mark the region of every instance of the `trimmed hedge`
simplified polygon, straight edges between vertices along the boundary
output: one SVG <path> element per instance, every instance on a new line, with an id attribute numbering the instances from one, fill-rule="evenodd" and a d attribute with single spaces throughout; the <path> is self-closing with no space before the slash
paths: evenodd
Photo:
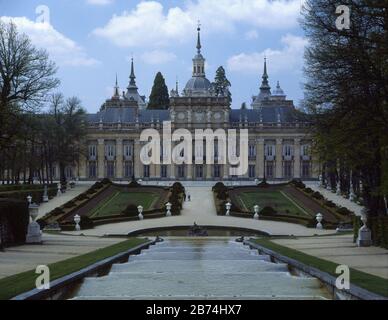
<path id="1" fill-rule="evenodd" d="M 0 220 L 3 226 L 3 232 L 6 232 L 2 236 L 5 245 L 16 244 L 20 244 L 25 243 L 26 237 L 29 221 L 29 210 L 27 202 L 13 199 L 0 199 Z"/>

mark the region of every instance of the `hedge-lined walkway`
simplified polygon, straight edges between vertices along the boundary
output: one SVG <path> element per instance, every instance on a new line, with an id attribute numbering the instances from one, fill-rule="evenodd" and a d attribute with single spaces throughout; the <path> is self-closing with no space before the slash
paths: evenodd
<path id="1" fill-rule="evenodd" d="M 337 204 L 347 208 L 352 211 L 357 215 L 360 216 L 362 211 L 363 207 L 345 198 L 323 188 L 319 188 L 317 183 L 315 183 L 309 182 L 305 185 L 313 190 L 320 192 L 325 198 Z"/>
<path id="2" fill-rule="evenodd" d="M 388 250 L 376 247 L 358 248 L 353 241 L 353 235 L 343 235 L 341 236 L 330 236 L 314 238 L 310 237 L 295 239 L 287 239 L 271 240 L 273 242 L 286 247 L 297 250 L 309 255 L 326 260 L 346 265 L 354 269 L 361 271 L 387 279 L 388 279 Z"/>
<path id="3" fill-rule="evenodd" d="M 39 208 L 39 214 L 38 219 L 42 218 L 45 215 L 49 212 L 73 199 L 90 188 L 91 187 L 93 183 L 82 183 L 84 184 L 77 183 L 75 187 L 74 188 L 67 191 L 60 196 L 59 197 L 57 196 L 52 199 L 47 203 L 42 203 Z"/>
<path id="4" fill-rule="evenodd" d="M 68 259 L 83 254 L 94 251 L 98 249 L 107 247 L 123 241 L 123 239 L 117 238 L 116 239 L 108 238 L 85 237 L 79 236 L 71 236 L 48 234 L 44 233 L 43 236 L 43 245 L 26 245 L 15 247 L 6 248 L 4 252 L 0 252 L 0 279 L 26 271 L 34 269 L 39 265 L 45 265 Z"/>

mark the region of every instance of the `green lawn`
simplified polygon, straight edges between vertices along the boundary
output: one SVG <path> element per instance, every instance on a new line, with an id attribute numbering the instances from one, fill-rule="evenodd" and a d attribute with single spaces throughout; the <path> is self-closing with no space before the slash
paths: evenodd
<path id="1" fill-rule="evenodd" d="M 307 212 L 279 191 L 270 190 L 262 190 L 254 192 L 252 191 L 242 192 L 238 194 L 238 197 L 244 207 L 253 213 L 253 207 L 258 204 L 262 209 L 268 206 L 274 208 L 278 213 L 291 215 L 294 216 L 309 216 Z"/>
<path id="2" fill-rule="evenodd" d="M 48 265 L 50 272 L 51 281 L 52 281 L 87 267 L 99 261 L 116 255 L 120 253 L 125 252 L 147 241 L 144 239 L 133 238 L 105 248 L 101 249 L 82 255 L 59 262 Z M 35 281 L 38 275 L 36 274 L 34 269 L 29 271 L 14 275 L 0 280 L 0 300 L 6 300 L 33 289 L 35 288 Z"/>
<path id="3" fill-rule="evenodd" d="M 117 191 L 116 193 L 112 194 L 112 196 L 99 203 L 96 208 L 95 208 L 90 212 L 89 217 L 92 218 L 112 216 L 121 214 L 121 212 L 127 208 L 129 204 L 133 204 L 137 206 L 142 205 L 145 211 L 146 211 L 152 208 L 152 207 L 159 198 L 160 194 L 149 192 L 127 192 Z"/>
<path id="4" fill-rule="evenodd" d="M 254 239 L 253 242 L 282 255 L 298 261 L 332 275 L 333 276 L 338 277 L 338 275 L 334 272 L 339 264 L 326 260 L 321 259 L 275 243 L 267 239 Z M 372 275 L 350 268 L 350 273 L 351 283 L 367 290 L 383 296 L 388 297 L 388 280 L 377 276 Z"/>

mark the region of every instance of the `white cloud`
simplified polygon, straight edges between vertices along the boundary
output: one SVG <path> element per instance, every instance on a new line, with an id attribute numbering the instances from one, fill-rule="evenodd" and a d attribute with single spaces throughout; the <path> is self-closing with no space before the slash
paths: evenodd
<path id="1" fill-rule="evenodd" d="M 257 31 L 253 29 L 254 30 L 251 30 L 245 33 L 245 39 L 248 40 L 254 40 L 258 39 L 259 35 Z"/>
<path id="2" fill-rule="evenodd" d="M 153 51 L 149 51 L 142 54 L 141 59 L 146 63 L 152 65 L 166 64 L 167 63 L 173 61 L 177 58 L 175 54 L 170 52 L 159 50 L 155 50 Z"/>
<path id="3" fill-rule="evenodd" d="M 119 15 L 114 15 L 106 25 L 93 31 L 94 35 L 107 39 L 117 45 L 123 47 L 147 46 L 152 47 L 167 46 L 177 41 L 182 42 L 192 39 L 192 34 L 199 18 L 204 26 L 204 33 L 222 33 L 235 30 L 237 24 L 243 24 L 268 29 L 288 29 L 296 26 L 300 11 L 301 0 L 198 0 L 185 2 L 181 7 L 175 7 L 165 10 L 161 2 L 155 1 L 142 1 L 130 12 L 125 11 Z"/>
<path id="4" fill-rule="evenodd" d="M 247 53 L 242 53 L 228 58 L 227 67 L 229 71 L 237 72 L 241 72 L 249 74 L 258 74 L 263 71 L 263 63 L 265 55 L 268 59 L 268 63 L 270 72 L 275 73 L 282 71 L 301 71 L 303 63 L 304 50 L 307 44 L 307 40 L 305 38 L 289 34 L 288 34 L 281 38 L 281 41 L 284 46 L 282 49 L 278 50 L 271 49 L 269 48 L 261 52 Z"/>
<path id="5" fill-rule="evenodd" d="M 103 6 L 107 5 L 112 4 L 114 0 L 87 0 L 87 3 L 92 5 Z"/>
<path id="6" fill-rule="evenodd" d="M 48 23 L 35 22 L 25 17 L 10 17 L 2 16 L 0 20 L 7 23 L 12 20 L 16 25 L 19 32 L 27 34 L 31 40 L 32 43 L 36 46 L 47 50 L 51 58 L 60 66 L 94 66 L 100 62 L 88 56 L 84 49 L 75 42 L 59 32 L 50 24 Z"/>

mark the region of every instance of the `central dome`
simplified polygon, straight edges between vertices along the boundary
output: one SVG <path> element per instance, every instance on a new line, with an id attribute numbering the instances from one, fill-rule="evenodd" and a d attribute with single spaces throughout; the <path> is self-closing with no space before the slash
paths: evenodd
<path id="1" fill-rule="evenodd" d="M 185 90 L 190 91 L 208 91 L 211 87 L 211 83 L 207 78 L 203 77 L 192 77 L 187 83 L 185 89 Z"/>

